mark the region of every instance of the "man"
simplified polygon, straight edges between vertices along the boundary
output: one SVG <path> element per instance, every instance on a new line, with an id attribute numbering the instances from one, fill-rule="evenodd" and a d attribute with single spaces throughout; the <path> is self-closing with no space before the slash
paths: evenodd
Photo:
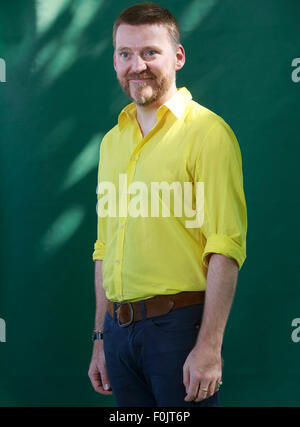
<path id="1" fill-rule="evenodd" d="M 234 295 L 238 273 L 246 257 L 246 240 L 247 218 L 243 184 L 241 155 L 237 141 L 231 128 L 216 114 L 192 100 L 190 92 L 185 88 L 176 89 L 176 72 L 185 64 L 185 52 L 179 40 L 178 25 L 169 11 L 154 3 L 139 3 L 124 10 L 114 23 L 114 66 L 120 86 L 133 102 L 123 109 L 119 115 L 117 125 L 104 136 L 100 149 L 98 184 L 106 184 L 106 192 L 98 186 L 98 235 L 93 256 L 95 263 L 96 314 L 93 352 L 88 375 L 95 390 L 102 394 L 114 394 L 118 406 L 218 406 L 218 389 L 222 383 L 222 362 L 221 351 L 224 332 Z M 176 210 L 186 195 L 179 200 L 172 191 L 153 197 L 151 191 L 158 182 L 178 190 L 192 188 L 192 206 L 180 216 Z M 188 221 L 192 210 L 199 219 L 191 225 Z M 146 191 L 142 194 L 136 195 L 138 185 Z M 160 208 L 159 215 L 155 214 L 155 204 Z M 169 208 L 169 215 L 163 213 L 164 208 Z M 201 194 L 201 182 L 205 190 Z M 114 191 L 108 185 L 113 183 Z"/>

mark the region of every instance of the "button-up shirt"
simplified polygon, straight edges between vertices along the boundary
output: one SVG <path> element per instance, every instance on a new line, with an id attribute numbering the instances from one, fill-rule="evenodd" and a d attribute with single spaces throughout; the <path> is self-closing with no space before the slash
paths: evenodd
<path id="1" fill-rule="evenodd" d="M 184 291 L 205 290 L 208 267 L 208 254 L 218 253 L 234 259 L 240 270 L 246 258 L 247 213 L 243 185 L 242 160 L 238 142 L 231 128 L 221 117 L 193 100 L 190 92 L 182 86 L 170 100 L 158 108 L 156 124 L 144 137 L 137 121 L 135 102 L 128 105 L 119 113 L 118 122 L 104 137 L 100 146 L 100 156 L 98 172 L 97 203 L 98 220 L 97 237 L 94 247 L 93 260 L 102 260 L 103 285 L 107 298 L 112 301 L 135 301 L 161 294 L 172 294 Z"/>

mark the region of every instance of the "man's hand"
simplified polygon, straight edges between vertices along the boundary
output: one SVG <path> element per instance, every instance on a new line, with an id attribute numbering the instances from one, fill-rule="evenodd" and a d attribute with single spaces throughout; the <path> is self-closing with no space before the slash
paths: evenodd
<path id="1" fill-rule="evenodd" d="M 213 348 L 206 347 L 195 346 L 188 356 L 183 367 L 183 382 L 186 388 L 187 395 L 184 400 L 187 401 L 194 401 L 198 402 L 212 396 L 218 389 L 218 385 L 221 381 L 222 375 L 222 361 L 221 354 Z M 202 389 L 207 390 L 207 391 L 200 390 Z"/>
<path id="2" fill-rule="evenodd" d="M 208 398 L 216 392 L 222 376 L 222 362 L 221 351 L 225 327 L 234 295 L 238 276 L 238 265 L 236 260 L 217 253 L 212 253 L 209 260 L 205 296 L 205 300 L 200 330 L 194 347 L 186 359 L 183 369 L 183 381 L 186 388 L 187 395 L 184 400 L 189 401 L 193 400 L 198 401 Z"/>
<path id="3" fill-rule="evenodd" d="M 93 355 L 91 360 L 89 369 L 88 374 L 93 387 L 96 392 L 106 395 L 111 395 L 113 393 L 110 387 L 110 383 L 107 372 L 106 367 L 104 351 L 103 346 L 103 341 L 97 340 L 94 343 Z"/>

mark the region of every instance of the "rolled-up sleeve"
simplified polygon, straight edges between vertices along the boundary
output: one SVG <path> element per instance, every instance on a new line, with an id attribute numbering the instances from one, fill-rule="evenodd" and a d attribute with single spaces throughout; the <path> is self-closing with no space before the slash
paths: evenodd
<path id="1" fill-rule="evenodd" d="M 93 261 L 99 260 L 103 260 L 105 255 L 105 244 L 103 236 L 103 222 L 101 216 L 97 215 L 97 239 L 95 243 L 94 242 L 94 247 L 93 256 L 92 254 Z M 98 186 L 100 182 L 100 171 L 102 159 L 101 152 L 101 147 L 103 143 L 103 139 L 100 146 L 99 166 L 98 167 Z M 99 194 L 97 191 L 97 200 L 99 200 Z"/>
<path id="2" fill-rule="evenodd" d="M 196 180 L 204 183 L 204 220 L 200 231 L 204 238 L 204 249 L 202 255 L 202 261 L 205 267 L 208 267 L 207 256 L 212 253 L 219 253 L 236 260 L 240 271 L 246 257 L 247 211 L 243 185 L 242 161 L 240 149 L 236 138 L 231 128 L 223 120 L 217 122 L 208 132 L 203 141 L 199 155 L 196 163 Z"/>
<path id="3" fill-rule="evenodd" d="M 105 255 L 105 243 L 97 239 L 94 245 L 93 260 L 94 261 L 99 260 L 103 260 Z"/>

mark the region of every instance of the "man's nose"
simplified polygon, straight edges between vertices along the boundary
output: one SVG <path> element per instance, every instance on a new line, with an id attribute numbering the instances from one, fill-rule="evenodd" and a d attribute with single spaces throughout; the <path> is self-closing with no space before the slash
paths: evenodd
<path id="1" fill-rule="evenodd" d="M 133 58 L 132 67 L 132 71 L 136 73 L 140 73 L 145 70 L 147 69 L 147 67 L 144 60 L 138 55 Z"/>

